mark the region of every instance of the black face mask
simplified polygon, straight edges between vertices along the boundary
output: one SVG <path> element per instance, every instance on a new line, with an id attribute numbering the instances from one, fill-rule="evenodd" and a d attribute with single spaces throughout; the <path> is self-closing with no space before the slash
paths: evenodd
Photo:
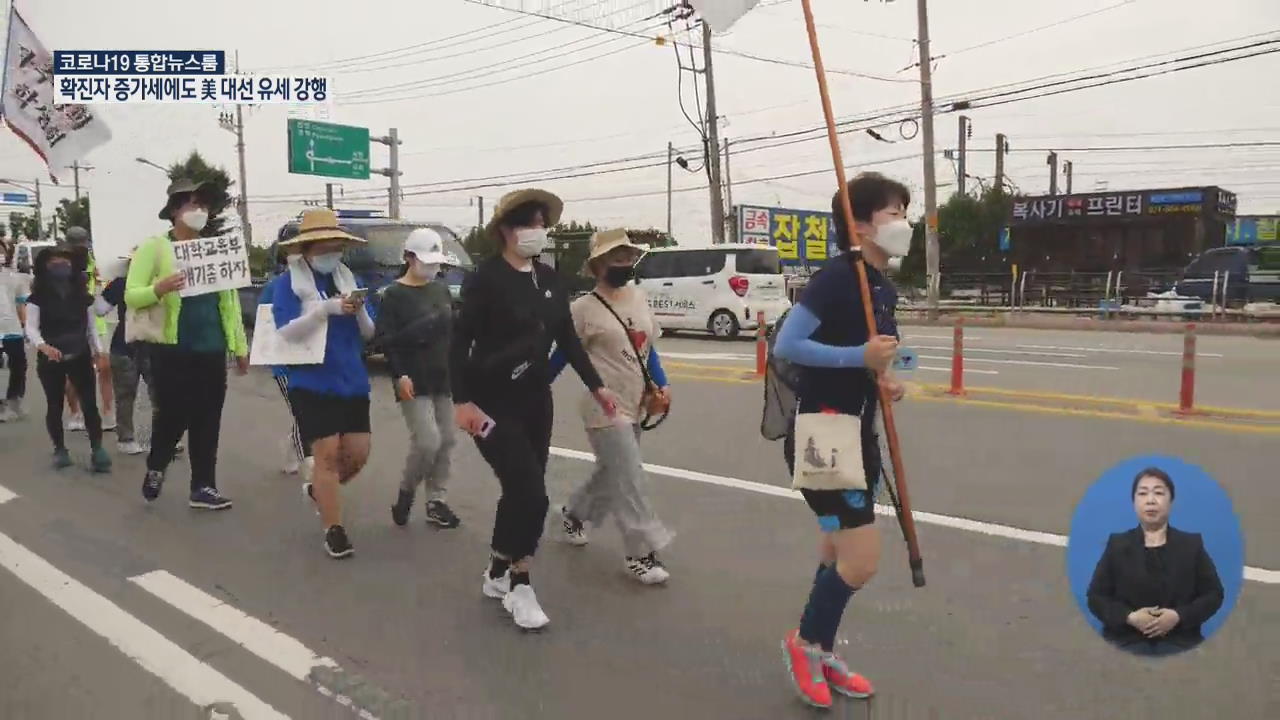
<path id="1" fill-rule="evenodd" d="M 634 277 L 635 271 L 633 266 L 611 266 L 607 268 L 603 278 L 606 284 L 615 288 L 620 288 L 626 285 Z"/>
<path id="2" fill-rule="evenodd" d="M 57 281 L 67 281 L 71 278 L 72 272 L 72 267 L 65 265 L 54 265 L 48 267 L 48 271 L 51 278 Z"/>

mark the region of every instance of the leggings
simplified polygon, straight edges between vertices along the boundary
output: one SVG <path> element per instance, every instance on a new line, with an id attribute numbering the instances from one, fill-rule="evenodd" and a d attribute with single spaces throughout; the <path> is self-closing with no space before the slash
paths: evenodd
<path id="1" fill-rule="evenodd" d="M 95 449 L 101 446 L 103 430 L 96 399 L 96 376 L 91 354 L 82 353 L 69 360 L 54 363 L 41 353 L 37 360 L 37 373 L 47 398 L 46 427 L 55 449 L 65 449 L 65 442 L 63 422 L 63 410 L 66 387 L 68 380 L 79 395 L 91 445 Z"/>
<path id="2" fill-rule="evenodd" d="M 488 438 L 475 438 L 477 447 L 496 475 L 501 487 L 491 545 L 493 552 L 514 561 L 533 556 L 541 539 L 549 503 L 545 486 L 545 473 L 548 461 L 553 419 L 553 405 L 549 386 L 530 391 L 513 393 L 486 401 L 480 400 L 476 404 L 496 422 Z"/>
<path id="3" fill-rule="evenodd" d="M 224 353 L 193 353 L 158 344 L 148 346 L 152 377 L 155 381 L 157 408 L 152 436 L 152 446 L 147 461 L 147 470 L 164 472 L 172 460 L 179 440 L 185 432 L 188 437 L 192 492 L 205 488 L 216 488 L 216 468 L 221 419 L 227 387 L 227 359 Z"/>
<path id="4" fill-rule="evenodd" d="M 310 447 L 303 443 L 301 437 L 289 398 L 288 377 L 282 376 L 275 376 L 276 382 L 290 414 L 291 428 L 289 442 L 299 462 L 303 461 L 312 456 Z"/>

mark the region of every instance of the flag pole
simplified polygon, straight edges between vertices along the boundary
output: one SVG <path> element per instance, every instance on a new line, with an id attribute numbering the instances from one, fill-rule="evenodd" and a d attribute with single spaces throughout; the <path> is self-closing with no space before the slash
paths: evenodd
<path id="1" fill-rule="evenodd" d="M 909 564 L 914 587 L 925 586 L 923 567 L 899 445 L 891 398 L 886 389 L 876 384 L 899 503 L 899 513 L 904 536 L 908 547 Z M 833 161 L 838 182 L 841 208 L 852 241 L 857 237 L 838 134 L 817 35 L 811 0 L 801 0 L 825 118 Z M 865 266 L 859 243 L 855 264 L 869 336 L 875 334 L 877 329 Z"/>

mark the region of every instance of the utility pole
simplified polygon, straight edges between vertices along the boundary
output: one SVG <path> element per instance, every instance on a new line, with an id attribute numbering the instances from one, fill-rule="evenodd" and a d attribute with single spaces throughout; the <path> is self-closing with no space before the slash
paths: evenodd
<path id="1" fill-rule="evenodd" d="M 706 76 L 708 136 L 704 150 L 710 174 L 710 192 L 712 237 L 713 244 L 723 244 L 725 240 L 725 218 L 719 150 L 718 129 L 712 56 L 712 38 L 711 29 L 704 19 L 702 23 L 702 36 L 704 56 L 704 72 Z"/>
<path id="2" fill-rule="evenodd" d="M 326 183 L 326 207 L 332 210 L 334 208 L 333 195 L 333 183 Z"/>
<path id="3" fill-rule="evenodd" d="M 672 167 L 674 151 L 673 145 L 669 140 L 667 151 L 667 222 L 666 226 L 668 239 L 672 234 L 672 204 L 673 188 Z"/>
<path id="4" fill-rule="evenodd" d="M 1072 193 L 1073 183 L 1073 165 L 1072 161 L 1064 161 L 1063 166 L 1066 182 L 1065 193 L 1069 195 Z"/>
<path id="5" fill-rule="evenodd" d="M 961 115 L 959 119 L 958 160 L 957 181 L 959 194 L 964 195 L 966 184 L 966 165 L 967 137 L 972 128 L 970 120 L 967 116 Z"/>
<path id="6" fill-rule="evenodd" d="M 392 219 L 400 219 L 400 194 L 399 147 L 401 143 L 398 137 L 398 128 L 391 128 L 387 136 L 374 138 L 370 140 L 389 146 L 390 150 L 389 168 L 373 171 L 390 179 L 389 196 L 389 214 Z"/>
<path id="7" fill-rule="evenodd" d="M 1050 166 L 1050 195 L 1055 197 L 1058 193 L 1058 157 L 1056 152 L 1050 152 L 1046 163 Z"/>
<path id="8" fill-rule="evenodd" d="M 91 166 L 80 165 L 77 160 L 70 166 L 66 166 L 74 171 L 73 172 L 74 196 L 76 201 L 79 202 L 81 196 L 80 191 L 80 170 L 90 171 L 95 169 Z"/>
<path id="9" fill-rule="evenodd" d="M 926 260 L 928 283 L 928 317 L 936 320 L 938 313 L 940 280 L 936 177 L 934 148 L 933 99 L 931 80 L 931 59 L 927 10 L 927 0 L 917 0 L 918 16 L 918 32 L 923 153 L 926 219 Z"/>
<path id="10" fill-rule="evenodd" d="M 733 203 L 732 188 L 732 181 L 730 167 L 730 142 L 727 138 L 724 143 L 724 170 L 728 217 L 728 234 L 730 242 L 736 244 L 738 240 L 737 213 Z"/>
<path id="11" fill-rule="evenodd" d="M 478 212 L 478 223 L 477 228 L 482 230 L 485 224 L 484 213 L 484 200 L 483 196 L 477 196 Z"/>
<path id="12" fill-rule="evenodd" d="M 239 196 L 237 204 L 242 227 L 243 238 L 247 246 L 252 246 L 252 232 L 249 220 L 246 166 L 243 115 L 243 105 L 236 104 L 234 116 L 229 113 L 221 113 L 219 123 L 222 128 L 235 134 L 239 166 Z M 238 50 L 235 56 L 235 72 L 239 72 Z"/>
<path id="13" fill-rule="evenodd" d="M 1004 157 L 1008 147 L 1007 137 L 1001 133 L 997 133 L 996 138 L 995 186 L 999 193 L 1004 193 Z"/>

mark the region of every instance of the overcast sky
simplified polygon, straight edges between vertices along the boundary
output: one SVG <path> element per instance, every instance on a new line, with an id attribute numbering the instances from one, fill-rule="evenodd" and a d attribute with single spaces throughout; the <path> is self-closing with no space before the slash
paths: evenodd
<path id="1" fill-rule="evenodd" d="M 287 66 L 293 71 L 339 59 L 389 52 L 382 61 L 329 70 L 339 99 L 326 111 L 333 122 L 367 126 L 377 135 L 397 126 L 402 139 L 402 181 L 406 186 L 570 166 L 662 152 L 669 140 L 687 148 L 698 141 L 677 100 L 677 71 L 672 48 L 533 18 L 460 0 L 269 0 L 223 0 L 210 6 L 157 0 L 29 0 L 17 6 L 47 48 L 54 49 L 225 49 L 250 70 Z M 1280 28 L 1278 0 L 1079 0 L 935 0 L 931 11 L 936 94 L 942 96 L 1190 48 Z M 1029 148 L 1280 140 L 1280 54 L 1092 90 L 974 110 L 972 149 L 991 149 L 997 132 L 1006 133 L 1014 151 L 1006 165 L 1009 176 L 1026 193 L 1048 190 L 1044 152 L 1018 152 Z M 96 169 L 81 178 L 91 197 L 132 206 L 152 219 L 162 200 L 162 174 L 133 161 L 139 155 L 165 165 L 196 149 L 236 175 L 234 136 L 217 126 L 218 109 L 210 105 L 108 107 L 103 113 L 116 137 L 87 158 Z M 860 72 L 898 82 L 831 74 L 835 112 L 843 117 L 920 101 L 911 40 L 917 32 L 914 1 L 813 0 L 826 64 L 831 69 Z M 1062 152 L 1060 158 L 1074 162 L 1076 191 L 1217 184 L 1240 194 L 1240 212 L 1280 212 L 1280 147 L 1119 153 Z M 812 71 L 717 53 L 714 68 L 723 136 L 733 139 L 811 127 L 823 123 Z M 286 172 L 286 107 L 265 105 L 246 113 L 249 202 L 257 241 L 267 239 L 303 206 L 280 195 L 307 193 L 322 199 L 325 180 Z M 830 168 L 828 144 L 819 139 L 733 157 L 734 203 L 822 208 L 835 185 L 829 172 L 761 183 L 759 178 Z M 664 227 L 666 170 L 661 167 L 541 183 L 567 200 L 566 218 L 605 224 Z M 765 0 L 714 46 L 787 61 L 810 61 L 799 0 Z M 489 209 L 506 188 L 406 196 L 402 215 L 464 227 L 476 222 L 475 196 L 482 195 Z M 920 137 L 905 141 L 896 124 L 878 128 L 893 146 L 859 134 L 845 140 L 848 167 L 920 153 Z M 676 192 L 673 229 L 682 243 L 699 245 L 709 240 L 707 192 Z M 7 131 L 0 138 L 0 177 L 28 179 L 43 175 L 40 160 Z M 921 188 L 922 164 L 919 157 L 873 166 Z M 954 114 L 937 118 L 938 148 L 955 147 L 958 122 Z M 968 172 L 990 179 L 994 173 L 992 152 L 973 152 Z M 343 181 L 343 192 L 367 194 L 387 184 L 376 175 L 370 181 Z M 954 190 L 954 167 L 939 157 L 940 200 Z M 383 94 L 349 95 L 362 90 L 425 80 L 429 86 Z M 705 176 L 676 169 L 676 189 L 705 185 Z M 1102 12 L 989 45 L 968 49 L 1096 10 Z M 684 75 L 685 105 L 695 115 L 690 75 Z M 387 147 L 373 145 L 374 166 L 386 165 Z M 69 185 L 46 192 L 46 203 L 70 195 Z M 399 50 L 472 31 L 444 43 Z M 469 88 L 541 72 L 526 80 Z M 589 7 L 594 0 L 566 0 Z"/>

